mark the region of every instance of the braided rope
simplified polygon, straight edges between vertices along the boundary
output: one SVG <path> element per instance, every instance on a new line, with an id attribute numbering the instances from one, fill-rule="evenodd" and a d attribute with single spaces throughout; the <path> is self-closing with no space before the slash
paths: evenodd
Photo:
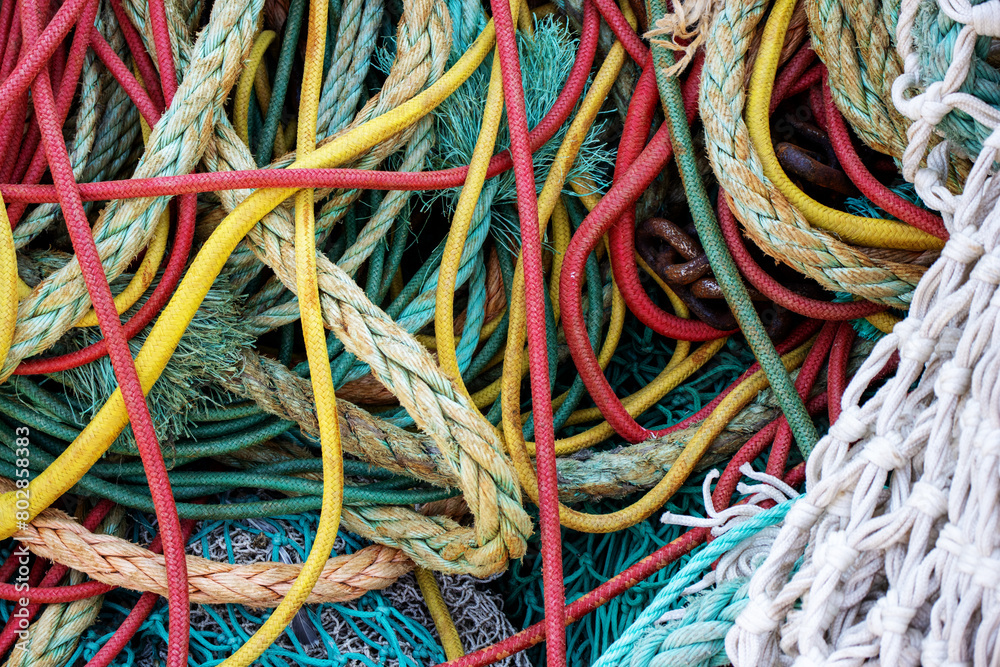
<path id="1" fill-rule="evenodd" d="M 992 171 L 1000 152 L 1000 115 L 994 107 L 962 91 L 976 59 L 976 42 L 982 37 L 997 37 L 997 6 L 942 0 L 938 8 L 961 27 L 941 44 L 929 44 L 918 16 L 928 2 L 905 0 L 900 11 L 897 40 L 905 71 L 892 87 L 896 107 L 912 121 L 902 167 L 924 201 L 941 211 L 951 239 L 917 288 L 908 316 L 881 340 L 843 395 L 842 413 L 807 463 L 807 493 L 787 516 L 770 555 L 751 577 L 750 603 L 727 638 L 728 652 L 738 666 L 801 658 L 812 663 L 867 660 L 896 665 L 989 664 L 1000 658 L 995 638 L 1000 616 L 995 600 L 1000 585 L 997 531 L 1000 401 L 997 382 L 1000 267 L 1000 181 Z M 943 142 L 927 153 L 933 134 L 954 111 L 963 111 L 991 130 L 959 196 L 947 189 L 949 143 Z M 878 369 L 897 351 L 900 359 L 897 373 L 867 402 L 861 398 Z M 948 65 L 940 80 L 923 80 L 928 48 L 938 57 L 948 52 Z"/>
<path id="2" fill-rule="evenodd" d="M 39 514 L 27 528 L 13 536 L 38 556 L 61 563 L 109 585 L 166 595 L 166 572 L 163 557 L 128 541 L 111 535 L 92 533 L 60 510 L 48 509 Z M 301 571 L 301 565 L 268 562 L 239 565 L 217 562 L 194 556 L 187 556 L 188 582 L 192 602 L 207 604 L 237 603 L 255 607 L 275 607 Z M 357 598 L 369 591 L 385 588 L 412 568 L 412 562 L 398 550 L 380 546 L 371 546 L 347 556 L 337 556 L 329 559 L 317 584 L 307 599 L 307 603 L 341 602 Z M 0 487 L 6 491 L 15 488 L 10 481 L 0 477 Z"/>
<path id="3" fill-rule="evenodd" d="M 764 176 L 760 161 L 753 150 L 742 114 L 745 100 L 744 83 L 747 51 L 753 34 L 768 4 L 762 0 L 747 3 L 736 0 L 727 0 L 713 21 L 707 42 L 700 101 L 709 155 L 720 184 L 731 198 L 736 213 L 749 237 L 767 254 L 808 276 L 827 289 L 850 293 L 871 301 L 899 308 L 907 308 L 914 288 L 924 271 L 923 267 L 876 259 L 822 231 L 811 227 L 802 216 Z"/>
<path id="4" fill-rule="evenodd" d="M 99 595 L 67 603 L 48 604 L 37 620 L 28 628 L 26 642 L 17 644 L 3 667 L 62 667 L 72 658 L 85 632 L 95 621 L 102 607 L 104 596 Z M 123 532 L 125 515 L 121 508 L 115 507 L 98 528 L 99 533 L 107 535 L 118 535 Z M 70 570 L 68 584 L 73 585 L 83 583 L 86 575 L 76 570 Z"/>
<path id="5" fill-rule="evenodd" d="M 140 135 L 138 113 L 125 92 L 99 64 L 92 52 L 88 50 L 87 65 L 82 73 L 81 106 L 93 103 L 100 112 L 93 118 L 100 123 L 94 130 L 92 139 L 86 125 L 90 123 L 91 116 L 86 114 L 82 136 L 79 118 L 71 156 L 74 172 L 79 181 L 95 181 L 117 176 L 132 154 L 129 148 L 135 145 Z M 62 217 L 61 208 L 56 204 L 42 204 L 29 211 L 13 230 L 15 248 L 22 249 L 39 234 L 48 229 Z M 105 8 L 98 16 L 95 26 L 120 56 L 126 53 L 124 39 L 109 9 Z M 92 63 L 101 72 L 97 86 L 91 86 L 88 70 Z M 88 211 L 93 207 L 93 202 L 85 202 Z M 82 170 L 77 169 L 82 164 Z"/>
<path id="6" fill-rule="evenodd" d="M 194 167 L 205 148 L 205 140 L 234 81 L 251 44 L 263 0 L 254 0 L 249 7 L 242 3 L 229 1 L 216 3 L 207 27 L 198 37 L 193 58 L 173 103 L 152 130 L 147 150 L 134 171 L 135 178 L 187 173 Z M 0 379 L 7 378 L 21 360 L 46 349 L 87 312 L 91 305 L 77 260 L 73 261 L 43 280 L 19 306 L 18 321 L 11 350 L 0 373 Z M 167 203 L 166 197 L 110 201 L 94 228 L 94 238 L 109 280 L 118 277 L 142 248 L 148 245 L 155 224 Z"/>

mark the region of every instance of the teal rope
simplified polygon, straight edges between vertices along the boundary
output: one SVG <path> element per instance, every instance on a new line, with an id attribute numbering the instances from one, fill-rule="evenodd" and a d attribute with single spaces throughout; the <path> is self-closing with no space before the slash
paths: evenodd
<path id="1" fill-rule="evenodd" d="M 714 274 L 735 317 L 781 406 L 803 457 L 807 458 L 818 439 L 818 433 L 755 309 L 734 261 L 729 253 L 698 170 L 694 145 L 686 118 L 680 86 L 676 78 L 666 76 L 665 72 L 674 62 L 673 52 L 654 43 L 652 47 L 657 82 L 685 192 L 700 241 L 707 255 Z M 665 15 L 666 9 L 663 0 L 647 0 L 650 16 Z"/>
<path id="2" fill-rule="evenodd" d="M 653 627 L 637 643 L 628 667 L 720 667 L 731 663 L 725 651 L 725 637 L 748 602 L 748 579 L 741 578 L 723 582 L 693 598 L 686 608 L 683 618 Z"/>
<path id="3" fill-rule="evenodd" d="M 791 498 L 770 509 L 754 515 L 730 529 L 693 555 L 688 562 L 655 597 L 651 604 L 646 607 L 635 622 L 620 636 L 598 660 L 592 667 L 610 667 L 624 664 L 648 628 L 677 602 L 682 591 L 703 575 L 713 562 L 743 541 L 754 536 L 764 529 L 782 521 L 796 500 Z"/>

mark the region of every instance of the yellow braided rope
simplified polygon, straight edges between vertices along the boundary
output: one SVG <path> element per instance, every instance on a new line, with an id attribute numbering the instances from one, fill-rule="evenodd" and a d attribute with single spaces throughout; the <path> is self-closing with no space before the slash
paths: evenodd
<path id="1" fill-rule="evenodd" d="M 846 242 L 861 246 L 910 250 L 940 249 L 945 245 L 942 240 L 902 222 L 860 217 L 825 206 L 809 197 L 790 180 L 780 166 L 771 141 L 769 121 L 769 108 L 776 74 L 786 31 L 797 0 L 777 0 L 766 23 L 752 73 L 745 114 L 750 139 L 759 157 L 764 174 L 787 199 L 813 225 L 838 235 Z"/>
<path id="2" fill-rule="evenodd" d="M 256 190 L 223 219 L 198 253 L 172 299 L 161 314 L 136 359 L 136 364 L 143 390 L 147 392 L 158 378 L 217 275 L 238 243 L 261 218 L 297 191 L 295 187 Z M 436 82 L 404 104 L 341 135 L 308 155 L 298 156 L 291 166 L 295 168 L 331 167 L 342 164 L 399 132 L 429 113 L 468 78 L 491 50 L 496 34 L 491 20 L 463 56 Z M 75 484 L 103 454 L 128 422 L 120 390 L 116 390 L 90 423 L 53 463 L 31 482 L 28 511 L 19 514 L 15 511 L 16 499 L 12 492 L 0 495 L 0 540 L 9 537 L 18 529 L 19 522 L 30 520 Z"/>

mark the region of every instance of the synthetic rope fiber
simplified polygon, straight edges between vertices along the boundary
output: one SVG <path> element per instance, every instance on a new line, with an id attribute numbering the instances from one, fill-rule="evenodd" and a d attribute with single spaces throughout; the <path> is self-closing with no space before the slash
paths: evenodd
<path id="1" fill-rule="evenodd" d="M 664 3 L 592 1 L 537 8 L 496 0 L 489 21 L 478 2 L 267 1 L 249 7 L 196 1 L 70 0 L 57 9 L 21 0 L 0 9 L 0 136 L 0 194 L 0 347 L 0 476 L 0 485 L 0 539 L 14 536 L 31 551 L 29 591 L 14 590 L 15 545 L 0 568 L 2 652 L 14 645 L 21 608 L 31 615 L 31 650 L 41 664 L 285 664 L 428 664 L 485 665 L 544 640 L 546 665 L 674 660 L 695 650 L 649 627 L 700 576 L 731 609 L 744 609 L 730 635 L 730 655 L 748 665 L 776 658 L 775 629 L 760 620 L 794 615 L 781 648 L 819 661 L 848 647 L 822 622 L 840 601 L 837 588 L 882 587 L 878 520 L 901 512 L 879 495 L 889 470 L 907 465 L 898 448 L 864 457 L 847 452 L 844 430 L 875 417 L 871 403 L 934 411 L 944 425 L 972 385 L 962 424 L 991 396 L 970 365 L 987 350 L 993 265 L 975 269 L 964 287 L 957 268 L 932 267 L 914 294 L 913 309 L 848 381 L 870 344 L 856 341 L 850 321 L 863 316 L 889 330 L 922 271 L 918 251 L 940 251 L 952 263 L 988 254 L 992 240 L 955 222 L 989 203 L 958 201 L 943 187 L 951 160 L 943 143 L 925 157 L 935 117 L 916 63 L 930 47 L 916 38 L 900 43 L 908 67 L 896 100 L 915 121 L 902 165 L 944 222 L 873 177 L 833 101 L 842 99 L 804 45 L 804 16 L 791 0 L 777 0 L 754 48 L 722 27 L 755 28 L 763 3 L 738 19 L 730 2 L 708 29 L 714 9 L 676 7 L 674 38 L 704 40 L 708 55 L 687 48 L 679 66 L 664 43 L 645 44 L 635 31 L 668 14 Z M 767 118 L 781 103 L 806 93 L 848 178 L 865 196 L 850 211 L 887 210 L 902 221 L 845 214 L 806 194 L 778 165 Z M 723 329 L 708 324 L 687 286 L 676 287 L 638 254 L 637 229 L 648 215 L 689 215 L 703 255 L 702 283 L 733 316 Z M 761 267 L 754 243 L 773 255 L 782 237 L 809 224 L 824 230 L 799 233 L 792 267 L 828 287 L 872 300 L 838 304 L 784 283 Z M 490 587 L 540 589 L 541 600 L 509 598 L 514 616 L 473 579 L 436 578 L 432 570 L 492 577 L 527 553 L 536 582 L 516 583 L 522 564 Z M 908 333 L 932 341 L 951 316 L 978 331 L 939 354 L 966 364 L 915 366 Z M 818 489 L 851 487 L 872 526 L 852 533 L 814 488 L 794 505 L 789 499 L 805 474 Z M 997 125 L 992 111 L 968 100 L 953 72 L 947 104 L 974 119 L 962 146 L 990 145 L 981 128 Z M 766 546 L 774 552 L 749 580 L 712 579 L 712 561 Z M 809 541 L 843 533 L 852 540 L 835 561 L 792 567 Z M 897 663 L 912 652 L 882 617 L 866 626 L 868 644 Z M 952 473 L 925 472 L 916 486 L 888 480 L 936 510 Z M 716 214 L 691 128 L 700 114 L 720 186 Z M 895 366 L 894 345 L 901 349 L 900 376 L 919 383 L 911 401 L 899 377 L 862 408 L 856 407 L 871 381 Z M 540 94 L 546 49 L 574 43 L 576 59 Z M 658 509 L 699 515 L 699 493 L 707 507 L 688 532 L 651 530 Z M 772 342 L 741 274 L 788 320 Z M 603 633 L 567 641 L 566 626 L 609 602 L 614 622 L 592 621 Z M 115 502 L 130 509 L 131 541 L 96 530 Z M 721 637 L 738 611 L 727 611 L 698 649 L 708 660 L 723 660 Z M 944 451 L 942 430 L 917 426 L 932 461 Z M 987 540 L 988 521 L 955 517 L 972 542 Z M 914 1 L 900 14 L 901 35 L 929 17 Z M 747 183 L 727 165 L 735 144 L 748 148 Z M 884 595 L 921 605 L 892 570 Z M 883 441 L 909 442 L 888 414 L 875 427 Z M 932 313 L 923 294 L 947 287 L 956 297 Z M 838 418 L 815 454 L 816 415 Z M 966 185 L 993 187 L 982 155 Z M 948 17 L 974 31 L 971 8 L 948 6 Z M 991 468 L 962 449 L 958 471 Z M 789 209 L 758 212 L 757 181 L 764 196 Z M 409 191 L 453 189 L 456 194 L 412 200 Z M 521 492 L 538 506 L 538 542 Z M 952 607 L 961 585 L 935 583 Z M 801 508 L 828 533 L 807 535 Z M 729 77 L 740 78 L 739 93 L 718 98 Z M 745 111 L 741 75 L 754 56 Z M 956 59 L 980 57 L 959 38 Z M 926 526 L 910 512 L 892 526 Z M 735 66 L 723 73 L 719 53 L 728 48 Z M 31 460 L 20 455 L 24 432 L 31 433 Z M 597 573 L 591 544 L 608 550 Z M 950 118 L 942 124 L 951 136 L 966 127 Z M 613 600 L 652 576 L 627 602 Z M 923 406 L 934 377 L 938 403 Z M 475 74 L 482 96 L 461 86 Z M 93 225 L 90 206 L 109 200 Z M 49 227 L 62 215 L 69 237 Z M 415 568 L 415 577 L 378 592 Z"/>

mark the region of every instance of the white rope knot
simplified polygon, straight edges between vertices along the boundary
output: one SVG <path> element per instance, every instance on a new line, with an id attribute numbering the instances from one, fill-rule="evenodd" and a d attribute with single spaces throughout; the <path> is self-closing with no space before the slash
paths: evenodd
<path id="1" fill-rule="evenodd" d="M 810 530 L 815 524 L 823 512 L 822 508 L 813 503 L 809 497 L 803 495 L 791 508 L 786 516 L 784 523 L 804 532 Z"/>
<path id="2" fill-rule="evenodd" d="M 980 557 L 977 562 L 975 571 L 973 574 L 973 583 L 985 589 L 996 590 L 1000 587 L 1000 561 L 987 557 Z"/>
<path id="3" fill-rule="evenodd" d="M 940 81 L 935 81 L 928 86 L 923 93 L 918 94 L 908 100 L 910 107 L 914 112 L 915 117 L 931 126 L 937 126 L 952 110 L 952 106 L 942 100 L 942 93 L 947 94 L 944 83 Z"/>
<path id="4" fill-rule="evenodd" d="M 953 232 L 942 251 L 942 256 L 963 265 L 967 265 L 973 263 L 983 255 L 984 249 L 981 243 L 974 237 L 962 231 Z"/>
<path id="5" fill-rule="evenodd" d="M 758 599 L 750 598 L 746 606 L 737 618 L 736 625 L 748 633 L 756 635 L 765 635 L 773 632 L 778 629 L 780 619 L 775 618 L 769 605 L 762 604 Z"/>
<path id="6" fill-rule="evenodd" d="M 941 549 L 952 556 L 959 557 L 966 551 L 967 543 L 964 535 L 959 527 L 951 523 L 947 523 L 941 530 L 936 541 L 936 547 Z"/>
<path id="7" fill-rule="evenodd" d="M 948 642 L 941 639 L 926 638 L 921 646 L 920 663 L 926 667 L 943 667 L 947 661 L 948 657 Z"/>
<path id="8" fill-rule="evenodd" d="M 935 392 L 939 394 L 946 394 L 960 397 L 966 394 L 971 384 L 972 374 L 972 370 L 959 366 L 954 362 L 950 361 L 941 368 L 939 375 L 934 384 Z"/>
<path id="9" fill-rule="evenodd" d="M 920 480 L 914 485 L 910 496 L 906 499 L 905 504 L 932 519 L 942 516 L 947 512 L 948 502 L 947 494 L 940 488 L 924 480 Z"/>
<path id="10" fill-rule="evenodd" d="M 985 284 L 994 285 L 1000 285 L 1000 255 L 998 257 L 996 249 L 994 251 L 983 256 L 972 270 L 970 278 Z"/>
<path id="11" fill-rule="evenodd" d="M 839 417 L 835 423 L 831 425 L 829 432 L 830 436 L 837 440 L 847 444 L 853 443 L 861 439 L 869 431 L 869 425 L 861 419 L 861 408 L 855 404 L 842 411 Z"/>
<path id="12" fill-rule="evenodd" d="M 830 566 L 842 574 L 854 566 L 859 555 L 859 551 L 848 543 L 847 533 L 843 531 L 836 531 L 827 536 L 827 543 L 822 550 L 816 551 L 816 562 L 821 567 Z"/>
<path id="13" fill-rule="evenodd" d="M 967 0 L 940 0 L 939 4 L 943 12 L 950 18 L 959 23 L 972 26 L 976 33 L 982 36 L 1000 37 L 1000 2 L 993 0 L 974 6 Z"/>
<path id="14" fill-rule="evenodd" d="M 881 637 L 888 633 L 899 635 L 904 635 L 912 622 L 917 610 L 911 607 L 905 606 L 898 603 L 898 596 L 895 591 L 891 589 L 885 597 L 879 599 L 869 613 L 866 620 L 868 629 L 877 636 Z"/>
<path id="15" fill-rule="evenodd" d="M 874 465 L 884 470 L 889 471 L 899 468 L 907 462 L 907 458 L 900 452 L 899 447 L 903 441 L 899 433 L 892 432 L 884 435 L 877 435 L 871 439 L 862 452 L 862 456 Z"/>

